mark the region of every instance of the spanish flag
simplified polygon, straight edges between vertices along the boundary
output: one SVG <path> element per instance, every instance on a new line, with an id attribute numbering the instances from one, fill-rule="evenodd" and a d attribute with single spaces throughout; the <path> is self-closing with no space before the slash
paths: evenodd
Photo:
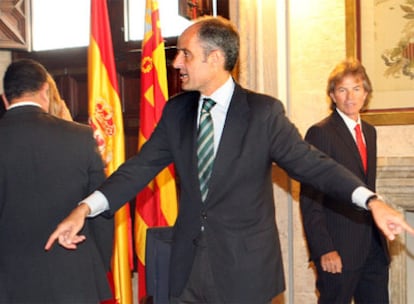
<path id="1" fill-rule="evenodd" d="M 106 174 L 109 175 L 119 167 L 125 160 L 123 122 L 114 58 L 106 0 L 91 0 L 91 29 L 90 42 L 88 50 L 88 76 L 89 122 L 93 129 L 105 166 Z M 132 258 L 131 225 L 129 203 L 115 213 L 115 233 L 112 263 L 112 271 L 115 299 L 118 304 L 132 304 L 132 287 L 131 280 Z"/>
<path id="2" fill-rule="evenodd" d="M 161 116 L 165 104 L 168 98 L 166 64 L 164 42 L 161 33 L 158 4 L 158 0 L 146 0 L 145 27 L 144 38 L 142 44 L 141 73 L 140 125 L 138 137 L 138 150 L 149 139 Z M 138 296 L 141 300 L 146 294 L 145 261 L 146 231 L 148 227 L 166 226 L 170 226 L 174 224 L 177 216 L 177 198 L 175 178 L 175 172 L 172 164 L 159 173 L 154 180 L 149 183 L 137 196 L 136 202 L 135 225 L 135 232 L 136 237 L 135 246 L 138 258 Z"/>

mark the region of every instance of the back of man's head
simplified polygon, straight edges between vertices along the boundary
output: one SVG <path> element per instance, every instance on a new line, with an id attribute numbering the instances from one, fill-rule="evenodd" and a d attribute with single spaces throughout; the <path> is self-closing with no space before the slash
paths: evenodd
<path id="1" fill-rule="evenodd" d="M 13 100 L 22 97 L 22 96 L 34 93 L 40 90 L 47 81 L 47 70 L 41 64 L 36 61 L 29 59 L 21 59 L 11 63 L 8 67 L 4 75 L 3 82 L 3 87 L 5 96 L 10 103 L 13 103 Z"/>

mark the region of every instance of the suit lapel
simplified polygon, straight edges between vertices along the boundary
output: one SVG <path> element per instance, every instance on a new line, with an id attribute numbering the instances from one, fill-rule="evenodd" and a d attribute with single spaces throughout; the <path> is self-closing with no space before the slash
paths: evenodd
<path id="1" fill-rule="evenodd" d="M 199 189 L 197 158 L 197 120 L 198 100 L 200 96 L 199 92 L 194 92 L 194 94 L 188 94 L 185 101 L 188 105 L 185 112 L 181 115 L 179 123 L 180 127 L 179 138 L 179 150 L 178 154 L 183 156 L 184 161 L 182 162 L 185 167 L 184 172 L 189 172 L 189 176 L 182 177 L 187 179 L 190 181 L 192 189 Z M 191 192 L 197 195 L 193 200 L 201 200 L 201 195 L 200 191 Z"/>
<path id="2" fill-rule="evenodd" d="M 336 129 L 339 134 L 340 137 L 348 148 L 350 152 L 349 154 L 353 159 L 352 161 L 356 162 L 361 172 L 362 176 L 365 176 L 365 174 L 361 158 L 359 155 L 359 151 L 357 147 L 356 143 L 353 137 L 342 118 L 340 116 L 336 111 L 333 111 L 332 116 L 334 120 L 336 123 L 334 124 Z"/>
<path id="3" fill-rule="evenodd" d="M 228 176 L 229 172 L 231 172 L 231 167 L 233 160 L 239 157 L 243 150 L 244 141 L 248 128 L 249 112 L 249 108 L 246 91 L 236 84 L 235 90 L 233 94 L 227 114 L 222 136 L 219 144 L 215 159 L 209 186 L 209 193 L 213 193 L 215 192 L 214 188 L 220 186 Z"/>

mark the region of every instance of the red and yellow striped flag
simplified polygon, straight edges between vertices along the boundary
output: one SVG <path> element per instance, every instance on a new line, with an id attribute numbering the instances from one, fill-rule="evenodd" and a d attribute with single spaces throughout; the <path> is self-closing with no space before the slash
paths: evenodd
<path id="1" fill-rule="evenodd" d="M 106 0 L 91 0 L 91 27 L 90 44 L 88 50 L 88 77 L 89 121 L 93 129 L 105 166 L 106 174 L 109 175 L 119 167 L 125 161 L 123 121 L 113 51 L 112 41 Z M 112 261 L 112 270 L 115 298 L 116 302 L 120 304 L 132 304 L 132 284 L 131 280 L 132 258 L 131 223 L 130 217 L 129 204 L 127 204 L 115 213 L 115 234 Z"/>
<path id="2" fill-rule="evenodd" d="M 142 44 L 141 73 L 140 127 L 138 138 L 138 150 L 149 139 L 160 118 L 163 109 L 168 97 L 166 65 L 164 42 L 162 38 L 159 17 L 158 0 L 146 0 L 145 27 L 144 38 Z M 165 226 L 170 226 L 174 224 L 177 216 L 177 199 L 175 178 L 175 174 L 173 166 L 169 166 L 159 173 L 154 180 L 149 183 L 137 196 L 136 205 L 135 227 L 136 237 L 135 247 L 138 258 L 138 293 L 141 300 L 146 294 L 145 267 L 145 257 L 146 231 L 148 227 Z"/>

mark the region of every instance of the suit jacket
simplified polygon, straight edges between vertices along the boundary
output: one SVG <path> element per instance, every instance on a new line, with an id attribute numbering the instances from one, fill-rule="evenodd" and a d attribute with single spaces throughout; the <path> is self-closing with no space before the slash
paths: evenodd
<path id="1" fill-rule="evenodd" d="M 347 171 L 302 140 L 296 128 L 286 117 L 282 104 L 274 98 L 248 91 L 236 85 L 229 107 L 221 140 L 219 144 L 209 185 L 209 191 L 205 203 L 201 199 L 197 169 L 197 107 L 200 96 L 199 92 L 186 92 L 171 99 L 165 106 L 162 117 L 153 134 L 137 155 L 126 162 L 99 188 L 108 199 L 113 212 L 143 187 L 165 166 L 174 163 L 180 182 L 179 214 L 174 227 L 170 269 L 170 294 L 176 297 L 180 295 L 188 279 L 195 252 L 195 242 L 203 225 L 213 273 L 219 292 L 227 303 L 264 303 L 284 290 L 285 286 L 278 231 L 276 225 L 272 181 L 272 163 L 276 163 L 287 171 L 292 177 L 311 183 L 319 188 L 346 199 L 350 197 L 353 190 L 362 183 Z M 340 187 L 332 177 L 337 175 L 343 182 Z"/>
<path id="2" fill-rule="evenodd" d="M 366 210 L 356 208 L 349 204 L 349 199 L 344 201 L 337 197 L 324 194 L 307 185 L 303 184 L 301 189 L 300 206 L 303 218 L 303 224 L 312 260 L 317 260 L 325 253 L 336 250 L 341 255 L 343 266 L 343 271 L 354 270 L 360 267 L 366 261 L 370 248 L 371 240 L 374 235 L 379 236 L 387 261 L 389 259 L 385 237 L 380 233 L 373 220 L 371 213 Z M 309 129 L 305 137 L 307 141 L 318 148 L 349 169 L 367 185 L 369 189 L 375 192 L 376 174 L 376 132 L 374 127 L 363 121 L 362 126 L 367 148 L 367 173 L 365 174 L 356 143 L 343 120 L 337 112 L 333 111 L 331 115 Z"/>
<path id="3" fill-rule="evenodd" d="M 106 277 L 111 255 L 113 222 L 100 217 L 88 220 L 82 232 L 86 235 L 87 241 L 83 243 L 74 251 L 56 245 L 48 253 L 44 249 L 45 243 L 60 221 L 66 217 L 82 198 L 91 193 L 105 178 L 102 161 L 96 146 L 91 129 L 87 126 L 62 120 L 48 114 L 37 106 L 22 106 L 8 110 L 0 121 L 0 289 L 0 303 L 98 303 L 99 300 L 111 298 L 111 293 Z M 97 230 L 104 234 L 98 239 L 94 235 Z"/>

